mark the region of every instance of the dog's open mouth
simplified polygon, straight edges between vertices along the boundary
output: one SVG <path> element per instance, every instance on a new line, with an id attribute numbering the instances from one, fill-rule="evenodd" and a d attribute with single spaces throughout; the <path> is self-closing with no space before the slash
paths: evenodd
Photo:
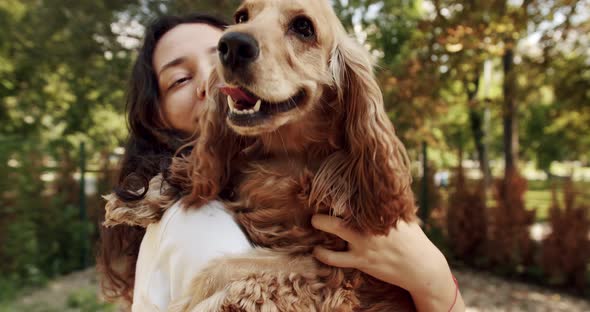
<path id="1" fill-rule="evenodd" d="M 229 108 L 229 113 L 228 117 L 235 123 L 242 126 L 253 126 L 259 123 L 265 119 L 279 113 L 290 111 L 303 103 L 307 93 L 303 89 L 293 96 L 286 100 L 281 102 L 272 102 L 266 101 L 242 87 L 227 87 L 225 86 L 220 88 L 220 91 L 228 96 L 227 100 Z"/>

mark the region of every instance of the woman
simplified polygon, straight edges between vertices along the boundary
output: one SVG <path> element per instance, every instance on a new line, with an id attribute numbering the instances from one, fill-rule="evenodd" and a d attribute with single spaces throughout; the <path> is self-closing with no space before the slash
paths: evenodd
<path id="1" fill-rule="evenodd" d="M 218 40 L 226 23 L 208 16 L 194 15 L 183 17 L 162 17 L 147 28 L 144 43 L 133 68 L 127 104 L 130 133 L 116 194 L 123 201 L 134 201 L 144 196 L 134 191 L 141 189 L 147 190 L 147 181 L 159 173 L 165 173 L 176 150 L 189 140 L 196 127 L 195 120 L 206 98 L 205 83 L 211 70 Z M 210 259 L 229 252 L 238 252 L 252 248 L 232 218 L 217 202 L 198 209 L 184 209 L 178 204 L 170 208 L 159 223 L 150 225 L 147 229 L 119 226 L 112 228 L 103 228 L 99 263 L 104 275 L 103 291 L 108 298 L 121 298 L 132 306 L 133 311 L 164 311 L 170 301 L 179 296 L 197 270 Z M 203 239 L 215 231 L 215 241 Z M 201 238 L 198 242 L 190 242 L 195 238 Z M 193 246 L 196 248 L 186 248 L 182 246 Z"/>
<path id="2" fill-rule="evenodd" d="M 189 139 L 196 129 L 196 119 L 204 104 L 206 97 L 205 84 L 214 64 L 217 43 L 226 24 L 210 16 L 194 15 L 183 17 L 161 17 L 146 29 L 145 40 L 133 69 L 128 99 L 130 136 L 123 162 L 116 195 L 123 201 L 131 201 L 143 198 L 150 179 L 159 173 L 165 174 L 174 153 Z M 251 248 L 249 242 L 232 217 L 217 201 L 195 209 L 182 209 L 179 202 L 165 212 L 160 222 L 151 225 L 146 229 L 122 226 L 103 229 L 101 251 L 98 261 L 104 276 L 102 285 L 105 296 L 112 299 L 120 298 L 132 305 L 132 311 L 164 311 L 170 302 L 179 297 L 194 275 L 210 260 L 221 255 L 242 252 Z M 444 257 L 428 239 L 417 224 L 401 224 L 387 237 L 361 236 L 341 226 L 339 218 L 318 215 L 314 217 L 313 224 L 317 228 L 337 235 L 348 241 L 350 250 L 342 254 L 317 247 L 315 254 L 318 259 L 330 265 L 357 268 L 385 281 L 406 288 L 413 296 L 420 311 L 464 310 L 463 303 Z M 181 191 L 172 189 L 177 195 Z"/>

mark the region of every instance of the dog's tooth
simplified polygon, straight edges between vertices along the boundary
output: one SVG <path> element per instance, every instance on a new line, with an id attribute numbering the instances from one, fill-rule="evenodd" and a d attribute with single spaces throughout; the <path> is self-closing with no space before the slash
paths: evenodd
<path id="1" fill-rule="evenodd" d="M 249 114 L 253 114 L 256 112 L 252 109 L 251 109 L 249 110 L 248 111 Z"/>
<path id="2" fill-rule="evenodd" d="M 253 109 L 256 113 L 257 112 L 260 110 L 261 106 L 261 100 L 259 99 L 256 103 Z"/>
<path id="3" fill-rule="evenodd" d="M 235 107 L 235 103 L 232 97 L 228 95 L 227 97 L 227 101 L 231 111 L 235 111 L 236 110 Z"/>

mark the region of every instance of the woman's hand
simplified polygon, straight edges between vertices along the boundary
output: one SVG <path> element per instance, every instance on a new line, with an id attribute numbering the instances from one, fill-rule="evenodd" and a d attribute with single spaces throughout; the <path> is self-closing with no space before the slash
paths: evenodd
<path id="1" fill-rule="evenodd" d="M 371 235 L 362 235 L 346 227 L 340 218 L 324 215 L 315 215 L 312 219 L 313 226 L 318 229 L 338 236 L 349 243 L 349 250 L 345 252 L 332 251 L 319 246 L 315 248 L 314 255 L 317 259 L 329 265 L 346 268 L 355 268 L 386 282 L 403 288 L 410 292 L 419 311 L 447 311 L 453 306 L 452 311 L 464 311 L 464 305 L 456 286 L 446 259 L 440 251 L 427 237 L 417 223 L 407 223 L 400 220 L 387 236 Z"/>

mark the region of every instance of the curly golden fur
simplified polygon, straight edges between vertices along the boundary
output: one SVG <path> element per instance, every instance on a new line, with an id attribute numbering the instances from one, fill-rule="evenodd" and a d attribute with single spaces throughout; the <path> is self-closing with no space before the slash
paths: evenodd
<path id="1" fill-rule="evenodd" d="M 313 229 L 310 220 L 314 213 L 332 214 L 343 218 L 348 226 L 360 232 L 379 235 L 387 234 L 399 219 L 412 221 L 416 211 L 407 154 L 384 109 L 382 95 L 374 75 L 370 54 L 346 33 L 327 0 L 245 0 L 236 12 L 248 15 L 248 21 L 230 27 L 227 31 L 247 34 L 257 41 L 260 51 L 258 59 L 239 74 L 221 63 L 209 82 L 210 99 L 199 122 L 199 137 L 190 157 L 174 160 L 172 167 L 172 182 L 192 191 L 185 199 L 197 206 L 220 196 L 258 248 L 248 254 L 215 260 L 196 277 L 184 297 L 171 305 L 169 311 L 414 311 L 414 306 L 409 294 L 402 289 L 377 280 L 356 270 L 329 267 L 312 260 L 311 251 L 318 243 L 334 250 L 346 250 L 346 242 L 336 237 Z M 305 94 L 293 109 L 274 113 L 255 123 L 243 124 L 231 119 L 227 100 L 217 88 L 220 82 L 246 89 L 270 106 L 293 99 L 296 94 Z M 154 200 L 135 216 L 130 216 L 131 208 L 120 214 L 135 224 L 149 223 L 171 203 L 166 197 L 159 208 Z M 302 39 L 291 31 L 291 23 L 302 16 L 310 20 L 315 32 L 313 38 Z"/>

